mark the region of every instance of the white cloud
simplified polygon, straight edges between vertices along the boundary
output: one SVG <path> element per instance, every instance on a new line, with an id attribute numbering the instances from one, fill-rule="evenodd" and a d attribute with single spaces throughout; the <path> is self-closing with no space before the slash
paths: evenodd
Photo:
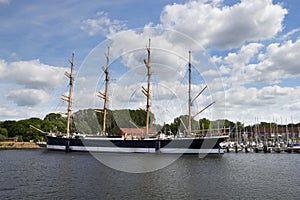
<path id="1" fill-rule="evenodd" d="M 218 71 L 220 70 L 210 69 L 209 70 L 204 72 L 203 75 L 208 76 L 218 76 L 220 72 Z M 229 71 L 227 70 L 222 73 L 222 74 L 226 73 Z"/>
<path id="2" fill-rule="evenodd" d="M 257 64 L 252 64 L 252 62 L 258 62 L 258 58 L 257 58 L 260 54 L 261 50 L 263 49 L 264 45 L 257 43 L 249 43 L 251 44 L 244 45 L 238 50 L 233 52 L 229 52 L 228 54 L 223 57 L 215 58 L 220 66 L 219 71 L 223 76 L 224 80 L 228 86 L 239 85 L 243 85 L 249 83 L 257 82 L 262 76 L 262 73 L 256 69 Z"/>
<path id="3" fill-rule="evenodd" d="M 290 40 L 285 42 L 279 43 L 271 43 L 266 47 L 259 43 L 251 43 L 243 46 L 237 51 L 230 52 L 224 57 L 215 58 L 220 65 L 219 69 L 222 74 L 227 76 L 224 78 L 225 82 L 230 83 L 230 85 L 258 84 L 278 84 L 286 79 L 299 77 L 300 75 L 299 61 L 300 55 L 298 49 L 300 49 L 300 38 L 294 42 Z"/>
<path id="4" fill-rule="evenodd" d="M 8 120 L 17 120 L 35 117 L 42 118 L 47 114 L 47 110 L 45 113 L 45 109 L 42 107 L 28 107 L 30 106 L 14 107 L 0 106 L 0 114 L 1 112 L 0 119 L 1 121 Z"/>
<path id="5" fill-rule="evenodd" d="M 300 28 L 295 28 L 297 29 L 294 29 L 290 31 L 284 35 L 282 37 L 283 40 L 286 40 L 296 33 L 298 33 L 300 30 Z"/>
<path id="6" fill-rule="evenodd" d="M 82 22 L 82 26 L 79 28 L 82 30 L 88 31 L 89 35 L 92 36 L 93 36 L 99 33 L 105 35 L 109 35 L 114 34 L 119 31 L 122 30 L 127 29 L 126 23 L 124 21 L 116 20 L 112 20 L 109 18 L 107 13 L 103 11 L 99 12 L 98 12 L 94 18 L 87 19 Z"/>
<path id="7" fill-rule="evenodd" d="M 259 100 L 265 100 L 269 102 L 269 100 L 271 100 L 273 104 L 274 103 L 278 102 L 278 100 L 283 99 L 285 99 L 286 96 L 290 96 L 294 94 L 292 93 L 294 90 L 293 88 L 283 87 L 277 86 L 279 85 L 275 85 L 273 86 L 267 86 L 261 89 L 257 94 L 258 101 Z"/>
<path id="8" fill-rule="evenodd" d="M 15 82 L 15 83 L 26 87 L 27 88 L 47 88 L 56 89 L 61 86 L 64 80 L 63 76 L 65 69 L 47 65 L 43 64 L 38 60 L 24 61 L 20 61 L 8 63 L 4 60 L 0 60 L 0 71 L 1 73 L 0 78 L 7 81 L 11 82 Z"/>
<path id="9" fill-rule="evenodd" d="M 161 20 L 161 25 L 166 28 L 171 28 L 189 35 L 199 42 L 204 46 L 213 46 L 219 48 L 231 48 L 240 46 L 247 41 L 258 41 L 268 39 L 272 39 L 276 34 L 282 30 L 284 17 L 288 12 L 279 4 L 273 4 L 271 0 L 242 0 L 241 2 L 231 6 L 225 6 L 220 3 L 223 1 L 190 1 L 186 3 L 169 5 L 165 6 L 160 18 Z"/>
<path id="10" fill-rule="evenodd" d="M 0 0 L 0 4 L 10 4 L 11 0 Z"/>
<path id="11" fill-rule="evenodd" d="M 300 39 L 299 39 L 294 42 L 290 40 L 281 44 L 277 43 L 270 44 L 267 48 L 267 52 L 266 53 L 263 57 L 264 61 L 266 64 L 265 66 L 261 66 L 261 70 L 267 71 L 271 70 L 274 71 L 274 70 L 283 72 L 283 74 L 288 75 L 300 75 L 299 61 L 300 55 L 299 48 L 300 50 Z"/>
<path id="12" fill-rule="evenodd" d="M 6 76 L 7 64 L 4 60 L 0 60 L 0 79 L 4 78 Z"/>
<path id="13" fill-rule="evenodd" d="M 300 111 L 300 100 L 298 99 L 296 99 L 293 103 L 285 105 L 282 107 L 285 109 L 299 113 Z"/>
<path id="14" fill-rule="evenodd" d="M 0 110 L 1 116 L 0 120 L 16 119 L 20 119 L 20 114 L 22 114 L 18 112 L 20 112 L 18 109 L 10 107 L 0 106 Z"/>
<path id="15" fill-rule="evenodd" d="M 225 62 L 236 66 L 236 67 L 243 66 L 246 64 L 248 64 L 253 57 L 254 56 L 255 56 L 264 45 L 257 43 L 249 43 L 251 44 L 244 45 L 240 48 L 238 52 L 230 53 L 224 58 L 224 60 Z"/>
<path id="16" fill-rule="evenodd" d="M 286 79 L 295 78 L 300 76 L 299 60 L 300 54 L 298 50 L 300 47 L 300 39 L 294 42 L 290 41 L 285 42 L 281 43 L 273 43 L 267 46 L 265 52 L 261 52 L 259 55 L 255 54 L 257 62 L 251 63 L 245 63 L 240 65 L 239 71 L 240 73 L 233 76 L 228 80 L 232 80 L 236 76 L 236 82 L 240 82 L 242 84 L 251 83 L 260 84 L 258 83 L 276 84 L 280 83 Z M 237 64 L 231 64 L 233 66 Z"/>
<path id="17" fill-rule="evenodd" d="M 18 90 L 15 90 L 6 95 L 7 98 L 11 100 L 19 106 L 35 106 L 41 104 L 47 103 L 51 98 L 45 91 L 36 89 L 22 89 Z"/>
<path id="18" fill-rule="evenodd" d="M 5 105 L 0 108 L 1 111 L 0 120 L 15 119 L 25 118 L 34 116 L 39 117 L 43 117 L 48 112 L 53 110 L 53 107 L 58 107 L 55 105 L 58 101 L 62 92 L 61 90 L 67 85 L 66 78 L 64 77 L 64 72 L 69 70 L 43 64 L 39 60 L 8 62 L 4 60 L 0 60 L 0 83 L 3 95 L 0 98 L 1 105 Z"/>
<path id="19" fill-rule="evenodd" d="M 252 87 L 251 88 L 247 88 L 243 86 L 233 87 L 227 90 L 226 91 L 226 104 L 227 112 L 226 116 L 230 119 L 235 119 L 244 120 L 250 123 L 254 123 L 254 117 L 257 117 L 261 120 L 271 121 L 279 116 L 286 118 L 290 117 L 291 113 L 298 109 L 299 101 L 298 95 L 300 91 L 300 87 L 290 88 L 292 87 L 283 87 L 276 85 L 272 86 L 267 86 L 260 89 Z M 294 115 L 299 117 L 299 114 Z"/>

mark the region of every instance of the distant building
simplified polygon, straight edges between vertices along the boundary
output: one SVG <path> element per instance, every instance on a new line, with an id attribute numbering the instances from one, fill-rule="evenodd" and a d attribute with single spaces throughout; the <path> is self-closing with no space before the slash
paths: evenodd
<path id="1" fill-rule="evenodd" d="M 135 136 L 142 137 L 146 136 L 146 128 L 121 128 L 120 127 L 121 135 L 130 136 Z M 154 129 L 150 128 L 148 130 L 148 134 L 151 135 L 156 134 L 156 131 Z"/>
<path id="2" fill-rule="evenodd" d="M 276 137 L 289 138 L 300 138 L 300 127 L 271 127 L 273 128 L 267 127 L 253 127 L 251 131 L 247 130 L 243 133 L 241 134 L 245 135 L 243 134 L 247 135 L 248 138 L 259 137 L 263 137 L 272 138 Z M 235 134 L 237 133 L 232 132 L 232 136 L 235 137 Z"/>
<path id="3" fill-rule="evenodd" d="M 17 142 L 18 142 L 18 137 L 11 137 L 6 139 L 8 140 L 6 141 Z"/>

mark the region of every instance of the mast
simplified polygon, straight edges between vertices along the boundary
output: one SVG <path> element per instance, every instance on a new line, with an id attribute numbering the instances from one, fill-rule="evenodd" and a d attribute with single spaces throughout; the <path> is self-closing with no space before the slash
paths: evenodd
<path id="1" fill-rule="evenodd" d="M 73 51 L 71 61 L 69 61 L 71 65 L 71 69 L 70 73 L 66 72 L 65 73 L 65 77 L 66 75 L 69 79 L 69 94 L 68 96 L 64 95 L 62 96 L 62 100 L 66 101 L 68 102 L 67 115 L 67 122 L 66 135 L 68 139 L 70 135 L 70 126 L 71 114 L 72 98 L 73 82 L 73 75 L 74 59 L 74 53 Z"/>
<path id="2" fill-rule="evenodd" d="M 192 116 L 191 113 L 191 107 L 194 101 L 203 93 L 206 88 L 207 90 L 207 84 L 192 100 L 191 92 L 192 76 L 191 72 L 192 68 L 191 59 L 191 51 L 189 51 L 189 55 L 188 72 L 189 81 L 188 96 L 188 129 L 188 135 L 191 135 L 192 123 L 192 118 L 194 118 L 215 103 L 215 101 L 212 102 L 205 107 L 201 110 Z"/>
<path id="3" fill-rule="evenodd" d="M 142 86 L 142 91 L 145 96 L 147 97 L 146 112 L 146 137 L 148 136 L 149 130 L 149 122 L 150 106 L 151 106 L 150 101 L 150 81 L 151 75 L 150 58 L 150 44 L 151 40 L 149 37 L 149 43 L 148 47 L 146 47 L 148 55 L 147 60 L 145 58 L 144 61 L 145 65 L 147 69 L 147 74 L 148 78 L 147 85 L 147 89 L 143 87 Z"/>
<path id="4" fill-rule="evenodd" d="M 188 65 L 189 77 L 189 83 L 188 96 L 189 94 L 188 105 L 189 105 L 188 108 L 188 135 L 192 134 L 191 133 L 191 106 L 192 102 L 191 93 L 191 51 L 189 51 L 189 61 Z"/>
<path id="5" fill-rule="evenodd" d="M 105 74 L 105 91 L 104 93 L 98 92 L 98 97 L 102 98 L 104 100 L 103 113 L 103 119 L 102 134 L 106 135 L 106 123 L 107 109 L 108 93 L 109 74 L 108 68 L 109 62 L 109 57 L 110 49 L 109 46 L 107 51 L 106 58 L 106 66 L 102 68 Z"/>

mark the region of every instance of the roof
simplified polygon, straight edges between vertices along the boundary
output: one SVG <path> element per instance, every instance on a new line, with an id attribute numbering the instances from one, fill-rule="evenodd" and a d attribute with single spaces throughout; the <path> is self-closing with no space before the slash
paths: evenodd
<path id="1" fill-rule="evenodd" d="M 121 132 L 125 134 L 132 135 L 146 135 L 146 129 L 144 128 L 120 128 Z M 149 135 L 150 134 L 154 134 L 157 132 L 154 129 L 150 128 L 148 130 Z"/>
<path id="2" fill-rule="evenodd" d="M 264 133 L 268 134 L 272 133 L 276 134 L 277 133 L 283 134 L 281 133 L 300 133 L 300 127 L 272 127 L 274 128 L 266 127 L 255 127 L 252 129 L 253 130 L 249 132 L 249 130 L 245 132 L 252 133 L 252 132 L 255 133 L 264 134 Z"/>

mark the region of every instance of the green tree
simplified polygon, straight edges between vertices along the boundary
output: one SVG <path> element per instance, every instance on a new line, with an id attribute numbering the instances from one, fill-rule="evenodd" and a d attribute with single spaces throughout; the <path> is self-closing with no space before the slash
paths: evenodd
<path id="1" fill-rule="evenodd" d="M 93 109 L 87 109 L 83 110 L 80 110 L 73 114 L 72 118 L 75 120 L 73 120 L 76 131 L 80 131 L 85 133 L 88 134 L 94 133 L 101 132 L 102 128 L 103 118 L 102 116 L 100 120 L 98 117 L 97 112 Z"/>
<path id="2" fill-rule="evenodd" d="M 57 113 L 50 113 L 45 116 L 44 120 L 54 121 L 58 120 L 61 120 L 62 116 L 61 114 Z"/>
<path id="3" fill-rule="evenodd" d="M 4 121 L 2 125 L 2 128 L 5 128 L 8 132 L 8 136 L 6 137 L 13 137 L 15 136 L 14 132 L 14 128 L 16 124 L 16 121 L 12 120 L 6 120 L 8 121 Z"/>
<path id="4" fill-rule="evenodd" d="M 5 141 L 6 141 L 6 137 L 4 135 L 0 134 L 0 142 Z"/>
<path id="5" fill-rule="evenodd" d="M 0 135 L 4 136 L 6 139 L 8 136 L 8 132 L 6 128 L 1 128 L 0 126 Z"/>
<path id="6" fill-rule="evenodd" d="M 208 130 L 210 126 L 210 120 L 206 119 L 207 118 L 203 118 L 199 120 L 200 128 L 201 129 Z"/>
<path id="7" fill-rule="evenodd" d="M 60 114 L 58 113 L 50 113 L 45 116 L 45 117 L 42 124 L 42 130 L 49 132 L 58 132 L 65 133 L 66 131 L 66 129 L 67 119 Z M 75 126 L 73 122 L 72 123 L 70 127 L 70 132 L 72 132 L 76 129 L 74 128 Z"/>
<path id="8" fill-rule="evenodd" d="M 186 132 L 188 128 L 188 115 L 182 115 L 182 116 L 175 118 L 173 122 L 170 124 L 164 124 L 164 125 L 161 129 L 162 133 L 163 132 L 166 130 L 170 131 L 173 133 L 171 134 L 177 135 L 178 131 L 182 132 Z M 192 132 L 198 132 L 199 128 L 199 124 L 196 120 L 192 119 L 191 124 L 191 128 Z"/>
<path id="9" fill-rule="evenodd" d="M 18 142 L 22 142 L 27 140 L 24 140 L 22 135 L 18 135 L 16 136 L 18 140 Z"/>

